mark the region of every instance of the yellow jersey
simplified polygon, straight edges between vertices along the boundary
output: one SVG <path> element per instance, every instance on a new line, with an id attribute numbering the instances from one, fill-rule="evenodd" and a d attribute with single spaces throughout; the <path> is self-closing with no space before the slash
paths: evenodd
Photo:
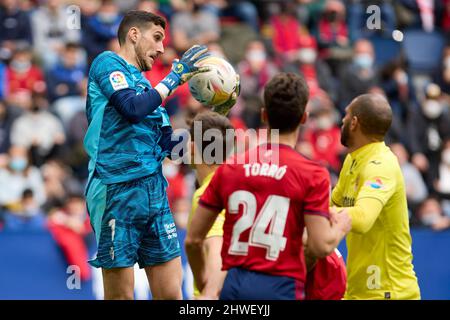
<path id="1" fill-rule="evenodd" d="M 205 177 L 200 186 L 194 193 L 193 195 L 191 209 L 188 219 L 188 224 L 187 228 L 189 228 L 193 216 L 198 206 L 199 200 L 208 186 L 214 175 L 214 172 L 212 172 L 206 177 Z M 206 238 L 217 236 L 223 236 L 223 226 L 225 219 L 225 210 L 222 210 L 217 217 L 213 225 L 207 234 Z M 195 278 L 194 281 L 194 296 L 199 296 L 200 292 L 197 287 L 195 283 Z"/>
<path id="2" fill-rule="evenodd" d="M 346 238 L 348 254 L 347 259 L 347 271 L 348 275 L 345 299 L 420 299 L 420 292 L 416 275 L 413 269 L 410 231 L 405 187 L 402 173 L 396 157 L 383 141 L 366 145 L 347 155 L 336 186 L 333 191 L 331 197 L 332 203 L 340 207 L 353 207 L 358 203 L 364 203 L 364 199 L 381 202 L 382 209 L 378 216 L 372 217 L 373 224 L 363 227 L 361 223 L 356 224 L 361 217 L 352 217 L 352 229 Z"/>

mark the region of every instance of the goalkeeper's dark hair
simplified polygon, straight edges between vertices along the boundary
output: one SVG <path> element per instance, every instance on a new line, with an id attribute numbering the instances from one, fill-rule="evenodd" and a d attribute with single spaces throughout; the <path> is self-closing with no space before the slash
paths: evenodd
<path id="1" fill-rule="evenodd" d="M 158 15 L 145 11 L 136 10 L 132 10 L 127 12 L 121 22 L 118 29 L 118 40 L 120 45 L 124 44 L 126 40 L 126 37 L 130 28 L 135 27 L 141 30 L 149 27 L 150 23 L 161 26 L 164 30 L 166 27 L 166 20 L 162 17 Z"/>
<path id="2" fill-rule="evenodd" d="M 268 123 L 271 129 L 278 129 L 280 133 L 286 133 L 294 131 L 299 125 L 305 111 L 309 96 L 309 89 L 305 80 L 302 76 L 292 73 L 281 73 L 272 78 L 270 82 L 266 84 L 264 92 L 264 103 L 268 119 Z"/>
<path id="3" fill-rule="evenodd" d="M 222 159 L 218 159 L 224 162 L 231 152 L 234 145 L 234 129 L 229 119 L 226 117 L 215 112 L 207 110 L 196 115 L 191 124 L 190 129 L 191 140 L 195 142 L 196 148 L 202 152 L 211 144 L 216 144 L 218 139 L 222 147 Z M 212 134 L 211 140 L 205 140 L 205 132 L 212 129 L 216 129 L 217 131 Z M 195 129 L 199 128 L 201 123 L 201 132 Z M 215 153 L 211 156 L 215 158 Z M 233 130 L 228 132 L 227 136 L 227 130 Z M 199 137 L 196 135 L 202 135 Z"/>

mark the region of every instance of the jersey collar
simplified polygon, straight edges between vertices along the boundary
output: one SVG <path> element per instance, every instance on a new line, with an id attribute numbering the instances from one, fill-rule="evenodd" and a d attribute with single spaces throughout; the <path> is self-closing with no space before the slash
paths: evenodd
<path id="1" fill-rule="evenodd" d="M 366 155 L 371 154 L 375 151 L 380 149 L 386 147 L 385 143 L 386 142 L 383 141 L 379 142 L 375 142 L 367 144 L 354 151 L 350 154 L 352 159 L 355 159 L 365 157 Z"/>

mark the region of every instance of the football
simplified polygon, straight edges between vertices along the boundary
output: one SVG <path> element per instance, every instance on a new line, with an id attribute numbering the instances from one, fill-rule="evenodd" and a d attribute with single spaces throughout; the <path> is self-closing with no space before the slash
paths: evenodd
<path id="1" fill-rule="evenodd" d="M 231 94 L 235 91 L 237 83 L 235 70 L 231 64 L 223 58 L 215 56 L 211 56 L 200 61 L 197 65 L 200 67 L 206 66 L 210 67 L 210 70 L 206 72 L 200 73 L 192 77 L 189 81 L 189 88 L 192 95 L 196 100 L 205 105 L 213 107 L 223 104 L 230 98 Z"/>

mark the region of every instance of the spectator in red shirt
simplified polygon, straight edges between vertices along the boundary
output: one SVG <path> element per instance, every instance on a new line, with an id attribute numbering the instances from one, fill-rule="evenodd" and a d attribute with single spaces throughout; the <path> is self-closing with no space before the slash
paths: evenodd
<path id="1" fill-rule="evenodd" d="M 7 96 L 12 95 L 21 90 L 25 90 L 30 92 L 43 92 L 46 87 L 42 71 L 39 67 L 33 64 L 32 59 L 32 53 L 29 47 L 23 47 L 16 50 L 13 55 L 6 72 L 8 86 L 7 91 Z"/>
<path id="2" fill-rule="evenodd" d="M 304 143 L 309 144 L 310 153 L 310 157 L 325 166 L 332 171 L 338 173 L 341 165 L 340 156 L 343 150 L 343 148 L 340 142 L 340 129 L 337 123 L 337 118 L 336 114 L 332 108 L 324 106 L 313 112 L 311 116 L 314 121 L 312 127 L 308 128 L 304 135 Z"/>
<path id="3" fill-rule="evenodd" d="M 342 61 L 350 58 L 351 52 L 348 27 L 346 24 L 346 13 L 344 4 L 338 0 L 328 0 L 325 5 L 320 19 L 319 19 L 316 32 L 320 51 L 320 56 L 328 61 L 332 69 L 336 69 Z"/>

